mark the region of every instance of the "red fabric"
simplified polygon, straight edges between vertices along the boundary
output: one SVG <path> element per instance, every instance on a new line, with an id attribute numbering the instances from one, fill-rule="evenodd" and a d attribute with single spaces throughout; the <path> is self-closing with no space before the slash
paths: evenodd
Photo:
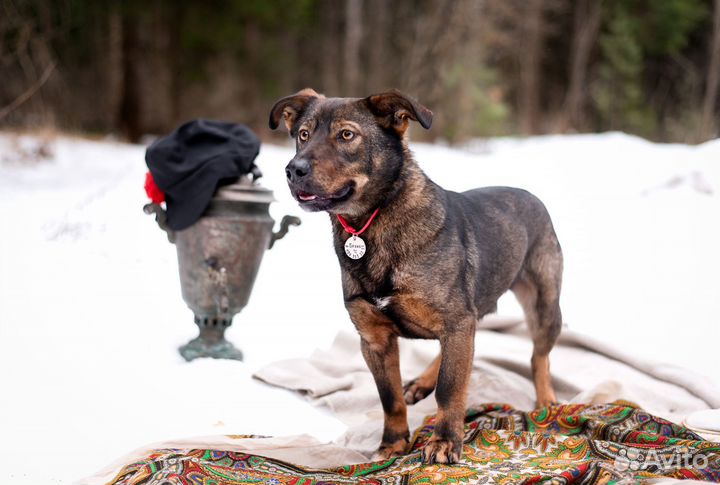
<path id="1" fill-rule="evenodd" d="M 146 178 L 144 187 L 147 195 L 152 202 L 159 204 L 165 200 L 165 195 L 163 191 L 159 189 L 154 180 L 152 174 L 148 171 L 146 175 Z"/>
<path id="2" fill-rule="evenodd" d="M 343 227 L 347 232 L 357 236 L 361 235 L 370 225 L 378 213 L 379 211 L 379 206 L 373 213 L 362 229 L 358 231 L 351 227 L 341 215 L 337 213 L 337 218 Z"/>

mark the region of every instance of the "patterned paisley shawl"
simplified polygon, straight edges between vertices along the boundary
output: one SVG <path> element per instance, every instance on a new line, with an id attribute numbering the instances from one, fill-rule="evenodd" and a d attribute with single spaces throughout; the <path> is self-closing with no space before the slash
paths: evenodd
<path id="1" fill-rule="evenodd" d="M 323 469 L 311 469 L 260 456 L 225 451 L 198 449 L 157 449 L 139 461 L 125 466 L 111 485 L 168 484 L 258 484 L 281 485 L 362 484 L 383 485 L 388 484 L 528 484 L 544 481 L 553 485 L 576 483 L 586 484 L 635 483 L 658 477 L 720 481 L 720 444 L 707 441 L 684 427 L 654 416 L 626 401 L 600 405 L 559 405 L 530 412 L 522 412 L 503 404 L 486 404 L 469 410 L 465 420 L 465 437 L 461 462 L 454 465 L 422 465 L 419 451 L 432 435 L 435 416 L 429 416 L 415 433 L 406 455 L 388 460 Z"/>

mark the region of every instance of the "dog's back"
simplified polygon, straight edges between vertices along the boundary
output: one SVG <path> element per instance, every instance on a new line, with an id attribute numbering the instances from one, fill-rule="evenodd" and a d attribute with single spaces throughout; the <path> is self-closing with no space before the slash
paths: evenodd
<path id="1" fill-rule="evenodd" d="M 561 258 L 557 241 L 550 217 L 544 205 L 536 196 L 525 190 L 508 187 L 484 187 L 460 193 L 445 190 L 447 209 L 446 226 L 454 228 L 454 232 L 465 248 L 465 257 L 473 288 L 476 302 L 494 301 L 512 286 L 523 269 L 529 255 L 537 245 L 557 247 L 551 252 Z M 479 315 L 493 310 L 494 305 L 488 305 Z"/>

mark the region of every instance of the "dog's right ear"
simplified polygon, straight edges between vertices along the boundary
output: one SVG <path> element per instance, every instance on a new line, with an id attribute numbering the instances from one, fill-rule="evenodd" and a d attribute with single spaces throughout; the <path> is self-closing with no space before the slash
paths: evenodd
<path id="1" fill-rule="evenodd" d="M 293 136 L 293 128 L 297 120 L 300 116 L 311 103 L 316 100 L 325 97 L 310 88 L 306 88 L 294 94 L 283 98 L 275 103 L 271 110 L 269 121 L 269 127 L 274 130 L 279 126 L 279 120 L 282 115 L 287 129 Z"/>

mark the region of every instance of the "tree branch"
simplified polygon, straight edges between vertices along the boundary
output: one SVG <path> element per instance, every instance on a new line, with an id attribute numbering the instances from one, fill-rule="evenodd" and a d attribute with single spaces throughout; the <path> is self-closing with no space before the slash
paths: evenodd
<path id="1" fill-rule="evenodd" d="M 56 64 L 53 60 L 45 69 L 40 77 L 24 92 L 8 105 L 0 109 L 0 121 L 31 98 L 47 81 L 54 70 Z"/>

